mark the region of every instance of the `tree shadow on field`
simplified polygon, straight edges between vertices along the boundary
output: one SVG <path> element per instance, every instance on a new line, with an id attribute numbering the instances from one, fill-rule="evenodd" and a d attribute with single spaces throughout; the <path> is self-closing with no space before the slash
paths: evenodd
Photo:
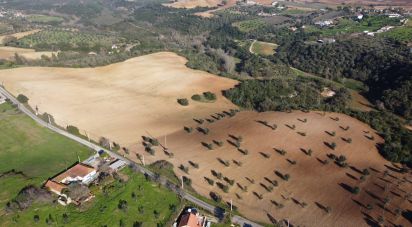
<path id="1" fill-rule="evenodd" d="M 268 213 L 266 214 L 272 224 L 276 224 L 279 222 L 270 214 Z"/>
<path id="2" fill-rule="evenodd" d="M 352 187 L 344 183 L 339 183 L 339 184 L 343 189 L 347 190 L 347 191 L 352 193 L 353 189 Z"/>
<path id="3" fill-rule="evenodd" d="M 346 173 L 346 177 L 347 176 L 352 179 L 354 180 L 358 180 L 356 177 L 349 173 Z"/>
<path id="4" fill-rule="evenodd" d="M 412 224 L 412 210 L 406 210 L 402 212 L 402 216 Z"/>
<path id="5" fill-rule="evenodd" d="M 356 172 L 360 174 L 364 174 L 363 173 L 361 170 L 354 166 L 350 166 L 350 170 L 351 169 Z"/>

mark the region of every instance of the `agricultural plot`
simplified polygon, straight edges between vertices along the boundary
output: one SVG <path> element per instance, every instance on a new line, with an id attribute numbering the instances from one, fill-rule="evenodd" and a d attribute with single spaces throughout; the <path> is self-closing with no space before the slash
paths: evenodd
<path id="1" fill-rule="evenodd" d="M 26 36 L 28 36 L 36 33 L 40 31 L 39 29 L 37 29 L 33 30 L 24 32 L 14 33 L 15 34 L 4 35 L 0 36 L 0 44 L 3 45 L 5 41 L 6 40 L 10 37 L 13 37 L 17 39 L 20 39 Z"/>
<path id="2" fill-rule="evenodd" d="M 152 154 L 146 152 L 142 145 L 131 147 L 129 157 L 139 162 L 136 156 L 145 157 L 146 163 L 154 162 L 158 160 L 166 160 L 174 165 L 174 170 L 177 175 L 191 180 L 191 186 L 202 195 L 225 203 L 232 200 L 235 208 L 242 214 L 254 220 L 272 224 L 287 217 L 293 225 L 322 226 L 368 226 L 368 222 L 382 223 L 392 223 L 406 225 L 411 222 L 403 211 L 411 210 L 412 204 L 408 191 L 412 190 L 412 180 L 410 174 L 402 174 L 398 167 L 384 160 L 375 146 L 383 140 L 370 127 L 344 114 L 315 112 L 305 113 L 296 111 L 291 113 L 271 112 L 259 113 L 246 111 L 235 114 L 225 114 L 217 119 L 224 112 L 216 113 L 207 118 L 198 118 L 185 128 L 167 136 L 167 153 L 159 147 L 152 147 Z M 165 146 L 163 136 L 157 139 Z"/>
<path id="3" fill-rule="evenodd" d="M 254 30 L 259 29 L 265 26 L 266 26 L 266 24 L 264 20 L 260 19 L 253 19 L 251 20 L 247 20 L 233 23 L 232 26 L 236 27 L 237 28 L 241 31 L 246 33 Z"/>
<path id="4" fill-rule="evenodd" d="M 124 146 L 137 143 L 136 139 L 148 132 L 155 136 L 161 136 L 180 130 L 182 126 L 191 122 L 194 116 L 206 116 L 223 109 L 231 109 L 236 107 L 231 102 L 222 96 L 221 91 L 233 87 L 237 82 L 230 79 L 215 76 L 205 72 L 193 70 L 186 67 L 186 59 L 170 52 L 162 52 L 126 60 L 127 61 L 102 67 L 77 69 L 70 68 L 30 67 L 0 71 L 0 81 L 4 81 L 5 87 L 16 96 L 21 93 L 29 97 L 29 104 L 33 107 L 37 106 L 41 113 L 46 112 L 51 114 L 60 126 L 74 125 L 79 128 L 82 134 L 88 133 L 90 137 L 98 141 L 102 136 L 117 142 Z M 201 94 L 208 91 L 216 95 L 216 100 L 212 103 L 193 101 L 189 99 L 195 94 Z M 182 106 L 175 100 L 185 98 L 190 100 L 188 106 Z"/>
<path id="5" fill-rule="evenodd" d="M 2 59 L 11 60 L 15 58 L 15 54 L 17 54 L 21 57 L 25 58 L 27 60 L 33 60 L 40 59 L 43 55 L 48 57 L 52 57 L 52 53 L 57 54 L 57 52 L 43 51 L 36 52 L 34 49 L 20 48 L 5 46 L 1 46 L 0 49 L 0 59 Z"/>
<path id="6" fill-rule="evenodd" d="M 72 50 L 89 51 L 94 50 L 98 51 L 101 48 L 111 49 L 111 46 L 118 40 L 114 37 L 83 32 L 71 31 L 60 30 L 45 30 L 25 37 L 11 44 L 18 47 L 27 48 L 32 48 L 38 50 Z"/>
<path id="7" fill-rule="evenodd" d="M 263 42 L 259 41 L 255 41 L 251 43 L 250 52 L 253 53 L 254 53 L 265 56 L 273 55 L 276 51 L 275 51 L 278 45 L 273 43 Z"/>
<path id="8" fill-rule="evenodd" d="M 58 24 L 64 21 L 64 18 L 59 17 L 55 16 L 41 15 L 37 14 L 35 15 L 31 15 L 27 16 L 27 20 L 30 22 L 34 23 L 51 24 Z"/>

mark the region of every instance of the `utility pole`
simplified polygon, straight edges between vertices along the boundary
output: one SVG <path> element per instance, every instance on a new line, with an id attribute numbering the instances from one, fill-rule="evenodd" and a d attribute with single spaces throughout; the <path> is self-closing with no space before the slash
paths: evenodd
<path id="1" fill-rule="evenodd" d="M 183 175 L 181 178 L 181 188 L 184 189 L 184 188 Z"/>

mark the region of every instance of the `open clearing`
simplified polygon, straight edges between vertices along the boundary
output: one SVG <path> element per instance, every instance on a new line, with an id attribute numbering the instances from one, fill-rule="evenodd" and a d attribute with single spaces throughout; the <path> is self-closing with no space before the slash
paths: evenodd
<path id="1" fill-rule="evenodd" d="M 34 49 L 20 48 L 5 46 L 1 46 L 0 49 L 0 59 L 4 59 L 9 60 L 14 59 L 15 55 L 16 54 L 28 60 L 34 60 L 39 59 L 44 55 L 50 58 L 50 56 L 51 58 L 53 53 L 57 54 L 57 52 L 43 51 L 36 52 Z"/>
<path id="2" fill-rule="evenodd" d="M 34 30 L 23 32 L 15 33 L 13 34 L 0 36 L 0 43 L 1 45 L 4 44 L 4 39 L 8 37 L 15 37 L 16 39 L 20 39 L 26 36 L 34 34 L 42 30 L 38 29 L 36 29 Z"/>
<path id="3" fill-rule="evenodd" d="M 148 132 L 155 136 L 167 135 L 181 129 L 185 124 L 189 124 L 194 116 L 207 116 L 215 112 L 235 108 L 233 104 L 221 95 L 221 91 L 233 87 L 237 82 L 230 79 L 215 76 L 205 72 L 190 69 L 185 66 L 186 59 L 170 52 L 161 52 L 127 60 L 127 61 L 103 67 L 78 69 L 68 68 L 53 68 L 31 67 L 0 71 L 0 81 L 3 81 L 6 88 L 15 95 L 24 94 L 30 99 L 29 104 L 33 107 L 37 106 L 41 113 L 46 112 L 52 115 L 60 126 L 74 125 L 79 128 L 81 133 L 87 132 L 89 136 L 97 140 L 102 136 L 126 146 L 137 142 L 138 138 Z M 197 94 L 210 91 L 216 94 L 217 100 L 214 104 L 189 101 L 189 106 L 182 106 L 177 103 L 178 98 L 190 98 L 193 94 Z"/>
<path id="4" fill-rule="evenodd" d="M 267 56 L 269 55 L 273 55 L 274 54 L 276 49 L 278 46 L 277 44 L 265 42 L 257 41 L 253 41 L 250 47 L 250 52 L 253 53 L 254 53 Z"/>
<path id="5" fill-rule="evenodd" d="M 154 156 L 148 154 L 141 145 L 132 147 L 129 157 L 136 160 L 135 151 L 145 156 L 146 163 L 164 159 L 173 163 L 177 176 L 188 176 L 192 181 L 192 187 L 199 193 L 208 197 L 211 191 L 220 194 L 225 202 L 233 199 L 234 204 L 243 215 L 255 220 L 269 223 L 273 220 L 289 219 L 293 225 L 308 226 L 368 226 L 366 219 L 377 222 L 378 216 L 384 214 L 384 220 L 407 226 L 411 222 L 401 215 L 396 216 L 394 211 L 398 206 L 410 211 L 412 207 L 412 201 L 404 198 L 408 191 L 412 191 L 412 175 L 408 174 L 401 175 L 393 165 L 383 159 L 378 152 L 375 144 L 383 141 L 370 127 L 357 120 L 343 114 L 310 112 L 306 113 L 296 111 L 291 113 L 273 112 L 258 113 L 249 111 L 244 111 L 231 118 L 227 117 L 213 123 L 185 125 L 193 127 L 193 132 L 189 133 L 183 130 L 167 136 L 168 151 L 174 153 L 173 157 L 168 156 L 158 147 Z M 349 166 L 343 169 L 330 159 L 328 164 L 324 164 L 328 154 L 344 155 Z M 224 179 L 220 180 L 212 174 L 212 170 L 222 173 L 222 176 L 235 181 L 232 187 Z M 234 143 L 240 135 L 243 139 L 240 144 L 241 150 L 249 150 L 246 156 L 228 141 Z M 212 144 L 214 140 L 224 142 L 222 146 L 213 145 L 213 151 L 201 143 Z M 370 175 L 366 176 L 364 182 L 360 179 L 363 168 L 369 168 Z M 276 131 L 256 121 L 267 121 L 270 125 L 277 124 Z M 211 130 L 207 135 L 195 130 L 199 126 Z M 229 185 L 227 194 L 217 186 L 218 182 L 223 185 Z M 360 193 L 356 195 L 349 192 L 356 187 L 360 187 Z M 325 143 L 336 143 L 336 149 L 329 148 Z M 214 180 L 214 186 L 209 185 L 204 177 Z M 188 168 L 188 174 L 177 167 L 182 165 Z M 291 178 L 287 181 L 279 176 L 289 174 Z M 274 149 L 285 150 L 286 154 L 282 155 Z M 366 204 L 371 204 L 374 208 L 369 211 Z M 314 152 L 310 155 L 306 154 L 309 149 Z M 275 179 L 279 186 L 272 185 Z M 159 138 L 160 142 L 164 144 L 164 138 Z M 234 161 L 241 162 L 241 166 L 237 165 Z M 345 142 L 350 137 L 352 142 Z M 192 163 L 198 164 L 197 169 Z M 330 207 L 330 213 L 325 212 Z M 247 191 L 240 189 L 247 187 Z M 386 205 L 381 205 L 387 200 Z"/>

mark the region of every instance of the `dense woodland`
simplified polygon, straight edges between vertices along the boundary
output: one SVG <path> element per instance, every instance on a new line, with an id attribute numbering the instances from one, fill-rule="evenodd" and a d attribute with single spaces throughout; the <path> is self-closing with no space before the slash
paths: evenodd
<path id="1" fill-rule="evenodd" d="M 412 117 L 412 54 L 406 44 L 383 36 L 376 37 L 352 36 L 343 34 L 335 37 L 336 43 L 322 44 L 315 42 L 331 31 L 301 29 L 302 25 L 314 26 L 314 22 L 320 18 L 345 17 L 345 21 L 349 21 L 351 13 L 347 7 L 337 11 L 319 12 L 291 15 L 260 6 L 248 7 L 236 7 L 237 13 L 222 11 L 215 17 L 208 19 L 198 17 L 192 14 L 205 9 L 197 8 L 188 10 L 167 8 L 160 4 L 165 1 L 144 0 L 135 2 L 119 0 L 86 0 L 81 2 L 70 0 L 40 0 L 35 3 L 27 0 L 15 0 L 6 4 L 10 9 L 27 10 L 33 13 L 42 13 L 46 10 L 64 18 L 64 22 L 51 28 L 43 24 L 29 23 L 23 20 L 5 21 L 17 29 L 26 30 L 40 27 L 48 31 L 57 28 L 77 28 L 75 34 L 59 34 L 60 42 L 50 43 L 50 36 L 29 37 L 23 42 L 11 41 L 9 45 L 28 47 L 32 43 L 34 48 L 45 51 L 50 44 L 58 47 L 61 43 L 63 51 L 55 56 L 35 61 L 28 61 L 22 58 L 17 58 L 16 62 L 4 62 L 2 66 L 30 65 L 77 67 L 86 67 L 104 65 L 142 55 L 159 51 L 172 51 L 188 58 L 187 66 L 216 74 L 241 80 L 241 84 L 235 88 L 225 92 L 226 96 L 239 106 L 260 111 L 274 110 L 287 111 L 295 109 L 308 110 L 323 110 L 344 112 L 370 124 L 382 134 L 387 142 L 380 147 L 383 155 L 393 161 L 412 162 L 412 133 L 403 127 L 404 122 L 394 115 L 402 116 L 409 121 Z M 349 109 L 347 105 L 350 99 L 349 91 L 345 88 L 334 86 L 343 78 L 350 78 L 363 82 L 366 88 L 362 92 L 376 107 L 379 112 L 357 112 Z M 255 39 L 278 44 L 279 48 L 273 56 L 260 56 L 249 52 L 250 42 Z M 290 66 L 326 79 L 330 81 L 297 77 Z M 332 88 L 336 91 L 335 97 L 325 98 L 319 94 L 325 86 Z M 263 19 L 257 15 L 259 12 L 283 14 L 282 15 Z M 119 47 L 118 51 L 110 50 L 110 44 L 115 44 Z M 95 54 L 90 56 L 89 52 L 94 50 Z M 350 26 L 358 26 L 355 21 Z M 295 26 L 298 30 L 290 30 Z"/>
<path id="2" fill-rule="evenodd" d="M 376 103 L 383 102 L 385 108 L 407 118 L 412 118 L 412 56 L 409 49 L 404 46 L 395 44 L 388 41 L 375 38 L 358 38 L 339 41 L 335 43 L 326 45 L 308 45 L 301 41 L 292 42 L 281 47 L 282 54 L 281 58 L 290 64 L 304 71 L 317 74 L 333 80 L 338 80 L 341 78 L 352 78 L 364 82 L 368 87 L 368 91 L 365 93 L 368 98 Z"/>

